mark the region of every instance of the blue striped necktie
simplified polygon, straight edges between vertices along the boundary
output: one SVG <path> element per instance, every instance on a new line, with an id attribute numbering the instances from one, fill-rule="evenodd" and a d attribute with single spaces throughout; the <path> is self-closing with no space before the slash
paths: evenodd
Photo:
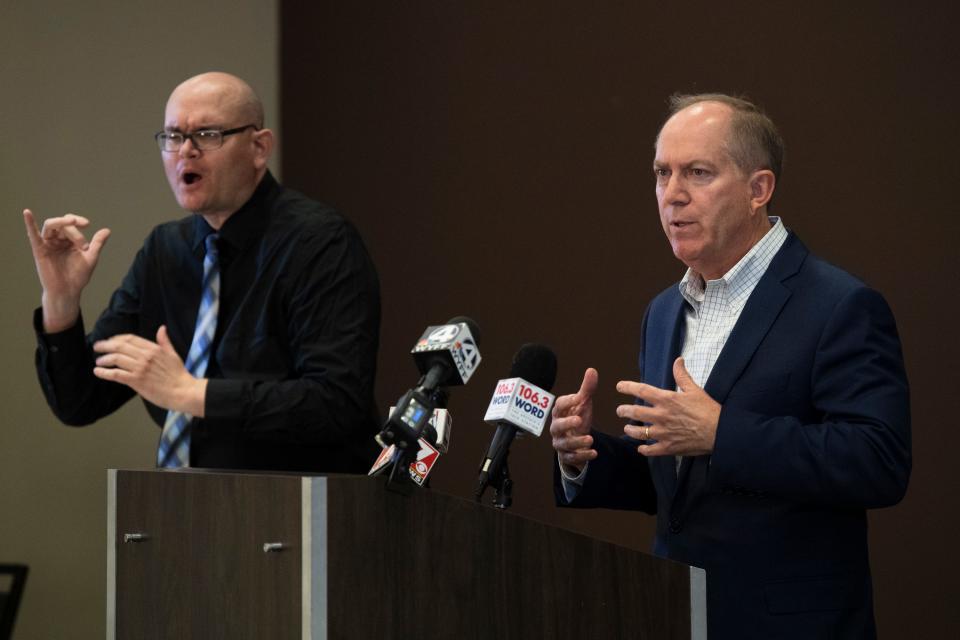
<path id="1" fill-rule="evenodd" d="M 210 352 L 216 329 L 219 304 L 220 282 L 220 274 L 216 242 L 218 235 L 211 233 L 205 239 L 204 271 L 200 304 L 191 346 L 185 364 L 187 370 L 195 377 L 202 378 L 206 372 L 209 360 Z M 158 467 L 167 468 L 189 467 L 192 416 L 179 411 L 170 410 L 167 415 L 158 447 Z"/>

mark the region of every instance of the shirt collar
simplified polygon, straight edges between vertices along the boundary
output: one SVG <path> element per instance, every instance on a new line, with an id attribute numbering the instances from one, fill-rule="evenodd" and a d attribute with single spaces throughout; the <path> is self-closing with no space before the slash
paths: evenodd
<path id="1" fill-rule="evenodd" d="M 219 243 L 225 243 L 236 249 L 240 249 L 255 238 L 260 237 L 261 231 L 267 222 L 264 211 L 268 204 L 279 188 L 279 184 L 268 170 L 247 202 L 226 220 L 219 231 L 215 231 L 201 215 L 195 215 L 192 246 L 195 251 L 202 245 L 207 235 L 215 232 L 219 234 Z"/>
<path id="2" fill-rule="evenodd" d="M 725 286 L 729 295 L 729 302 L 736 306 L 742 306 L 749 295 L 769 266 L 771 261 L 786 239 L 788 234 L 781 218 L 777 216 L 768 216 L 771 227 L 763 237 L 729 270 L 720 279 L 710 282 L 717 282 Z M 707 284 L 702 275 L 688 268 L 678 286 L 681 294 L 690 305 L 698 305 L 704 298 Z"/>

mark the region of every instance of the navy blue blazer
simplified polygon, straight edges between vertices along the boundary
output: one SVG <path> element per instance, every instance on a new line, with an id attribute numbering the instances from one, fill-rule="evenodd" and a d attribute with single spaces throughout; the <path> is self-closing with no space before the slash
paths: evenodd
<path id="1" fill-rule="evenodd" d="M 675 457 L 644 458 L 636 452 L 637 441 L 594 432 L 598 458 L 590 463 L 584 485 L 574 501 L 567 503 L 556 472 L 556 500 L 561 506 L 636 509 L 658 514 L 653 553 L 707 570 L 708 637 L 714 640 L 757 638 L 875 638 L 868 554 L 866 509 L 895 505 L 905 494 L 911 467 L 909 395 L 899 339 L 892 313 L 881 295 L 850 275 L 816 257 L 791 233 L 752 293 L 704 387 L 722 407 L 713 455 L 684 458 L 677 472 Z M 685 302 L 674 285 L 654 298 L 644 317 L 638 379 L 661 388 L 675 389 L 671 366 L 682 350 Z"/>

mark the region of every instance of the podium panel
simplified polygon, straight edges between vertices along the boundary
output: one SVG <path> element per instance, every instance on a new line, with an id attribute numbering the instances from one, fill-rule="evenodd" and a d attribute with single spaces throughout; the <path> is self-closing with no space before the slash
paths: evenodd
<path id="1" fill-rule="evenodd" d="M 468 639 L 599 638 L 706 639 L 705 572 L 462 499 L 426 489 L 403 495 L 387 490 L 383 479 L 360 476 L 312 476 L 190 471 L 109 471 L 107 638 L 344 639 L 425 637 Z"/>

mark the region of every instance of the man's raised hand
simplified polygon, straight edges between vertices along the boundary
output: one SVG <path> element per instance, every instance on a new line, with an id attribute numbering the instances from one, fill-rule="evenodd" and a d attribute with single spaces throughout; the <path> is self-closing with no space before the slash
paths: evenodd
<path id="1" fill-rule="evenodd" d="M 560 462 L 581 472 L 587 462 L 597 457 L 597 452 L 592 448 L 593 438 L 590 434 L 593 424 L 594 402 L 593 398 L 598 385 L 598 372 L 592 368 L 587 368 L 580 389 L 574 394 L 559 396 L 554 404 L 550 429 L 553 446 L 558 453 Z"/>
<path id="2" fill-rule="evenodd" d="M 75 323 L 79 314 L 81 293 L 88 283 L 99 258 L 100 252 L 110 234 L 109 229 L 100 229 L 88 242 L 83 231 L 90 223 L 87 218 L 73 214 L 48 219 L 39 228 L 31 210 L 25 209 L 23 213 L 24 221 L 42 288 L 43 325 L 46 332 L 51 333 L 65 330 Z"/>

